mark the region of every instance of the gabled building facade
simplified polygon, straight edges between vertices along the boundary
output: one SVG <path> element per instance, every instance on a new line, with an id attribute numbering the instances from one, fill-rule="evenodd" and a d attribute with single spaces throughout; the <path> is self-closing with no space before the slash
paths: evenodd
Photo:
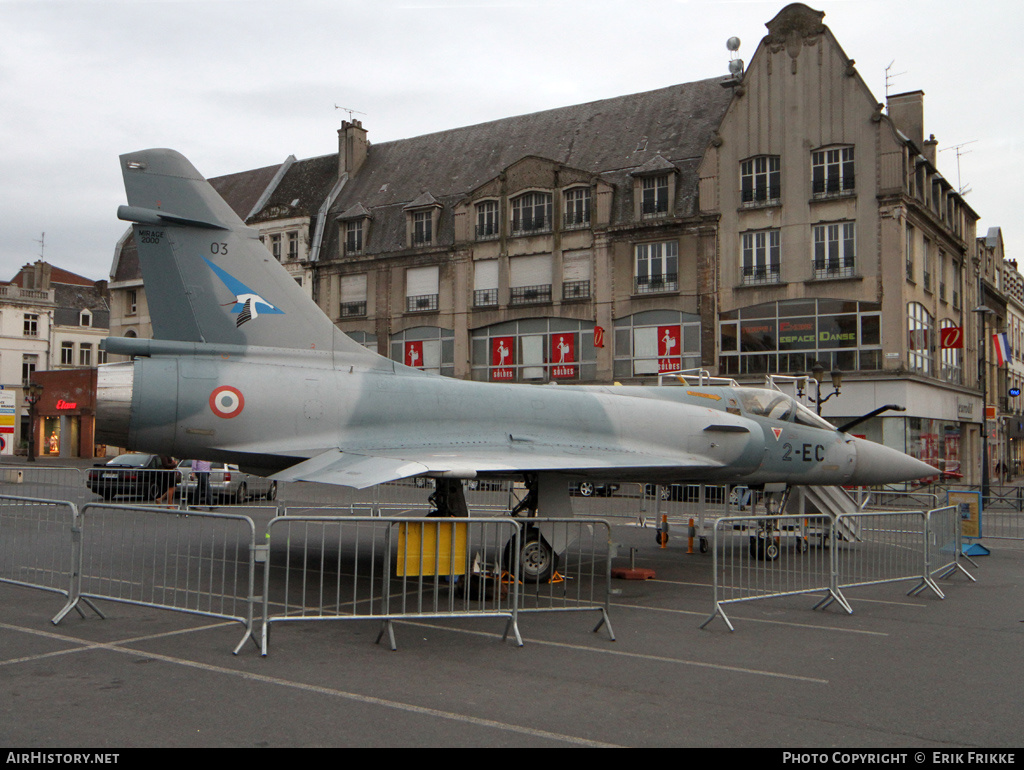
<path id="1" fill-rule="evenodd" d="M 935 140 L 923 134 L 923 93 L 915 92 L 890 97 L 887 107 L 876 100 L 816 10 L 794 3 L 773 18 L 744 75 L 733 82 L 733 99 L 700 169 L 701 212 L 718 217 L 718 371 L 731 377 L 750 378 L 766 374 L 805 375 L 816 365 L 843 372 L 841 394 L 822 410 L 837 425 L 887 403 L 907 406 L 906 414 L 892 412 L 856 428 L 864 435 L 939 465 L 959 467 L 962 457 L 978 457 L 982 414 L 976 373 L 966 362 L 976 360 L 977 318 L 973 316 L 976 214 L 935 168 Z M 943 328 L 959 328 L 959 348 L 943 347 Z"/>

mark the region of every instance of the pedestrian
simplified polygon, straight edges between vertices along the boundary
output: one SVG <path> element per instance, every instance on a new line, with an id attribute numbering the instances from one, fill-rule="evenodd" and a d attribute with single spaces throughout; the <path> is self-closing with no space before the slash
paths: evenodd
<path id="1" fill-rule="evenodd" d="M 211 462 L 204 460 L 194 460 L 192 464 L 192 469 L 196 479 L 196 506 L 201 505 L 210 506 L 210 480 Z"/>

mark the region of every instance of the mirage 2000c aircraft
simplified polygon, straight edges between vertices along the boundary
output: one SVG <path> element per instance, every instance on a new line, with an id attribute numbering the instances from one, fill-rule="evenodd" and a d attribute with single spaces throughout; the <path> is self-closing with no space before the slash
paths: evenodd
<path id="1" fill-rule="evenodd" d="M 842 433 L 788 395 L 776 390 L 744 387 L 646 387 L 503 384 L 456 380 L 409 368 L 370 351 L 343 334 L 293 280 L 257 237 L 183 156 L 171 150 L 153 149 L 120 156 L 129 205 L 119 207 L 118 217 L 133 222 L 155 340 L 107 338 L 107 352 L 135 356 L 133 361 L 99 367 L 96 440 L 153 453 L 231 462 L 282 481 L 308 480 L 361 488 L 420 475 L 437 479 L 436 503 L 443 514 L 466 513 L 461 480 L 484 477 L 525 478 L 532 490 L 527 513 L 568 515 L 568 479 L 673 483 L 687 481 L 754 485 L 874 485 L 936 475 L 936 469 L 898 451 Z"/>

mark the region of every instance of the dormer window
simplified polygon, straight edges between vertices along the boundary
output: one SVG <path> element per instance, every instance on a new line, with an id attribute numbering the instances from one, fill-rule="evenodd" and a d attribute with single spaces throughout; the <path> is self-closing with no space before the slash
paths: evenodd
<path id="1" fill-rule="evenodd" d="M 437 241 L 437 229 L 441 206 L 429 192 L 425 192 L 405 208 L 407 216 L 407 246 L 414 248 L 420 248 L 435 245 Z"/>
<path id="2" fill-rule="evenodd" d="M 500 211 L 498 201 L 492 200 L 487 200 L 476 204 L 476 236 L 477 240 L 488 240 L 500 237 Z"/>
<path id="3" fill-rule="evenodd" d="M 669 174 L 663 174 L 655 176 L 646 177 L 642 178 L 642 218 L 652 218 L 666 215 L 669 207 Z"/>
<path id="4" fill-rule="evenodd" d="M 363 253 L 363 220 L 353 220 L 345 223 L 345 251 L 346 255 L 355 255 Z"/>
<path id="5" fill-rule="evenodd" d="M 579 187 L 564 191 L 564 207 L 563 228 L 568 229 L 584 228 L 590 226 L 591 212 L 591 191 L 589 187 Z"/>
<path id="6" fill-rule="evenodd" d="M 83 327 L 92 327 L 92 317 L 91 313 L 87 310 L 83 310 L 80 315 L 80 325 Z"/>
<path id="7" fill-rule="evenodd" d="M 520 235 L 551 231 L 552 207 L 552 197 L 550 193 L 538 192 L 532 192 L 520 196 L 512 201 L 512 235 Z"/>

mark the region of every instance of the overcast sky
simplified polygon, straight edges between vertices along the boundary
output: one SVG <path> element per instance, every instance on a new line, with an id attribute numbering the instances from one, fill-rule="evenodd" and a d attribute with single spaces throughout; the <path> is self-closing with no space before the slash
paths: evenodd
<path id="1" fill-rule="evenodd" d="M 183 152 L 207 178 L 337 151 L 337 129 L 350 108 L 376 143 L 551 108 L 644 91 L 728 73 L 727 38 L 741 37 L 740 57 L 749 60 L 784 1 L 749 0 L 0 0 L 0 280 L 10 280 L 21 265 L 39 258 L 44 231 L 46 261 L 95 279 L 108 278 L 114 247 L 126 226 L 116 219 L 116 207 L 125 200 L 116 156 L 137 149 L 166 146 Z M 953 184 L 972 189 L 965 199 L 980 214 L 979 234 L 1000 225 L 1009 257 L 1024 258 L 1024 224 L 1017 222 L 1024 184 L 1024 148 L 1020 140 L 1024 101 L 1015 71 L 1024 4 L 1016 0 L 831 0 L 809 5 L 826 13 L 825 20 L 879 102 L 885 100 L 887 67 L 893 62 L 890 92 L 925 91 L 925 132 L 939 139 L 938 167 Z"/>

